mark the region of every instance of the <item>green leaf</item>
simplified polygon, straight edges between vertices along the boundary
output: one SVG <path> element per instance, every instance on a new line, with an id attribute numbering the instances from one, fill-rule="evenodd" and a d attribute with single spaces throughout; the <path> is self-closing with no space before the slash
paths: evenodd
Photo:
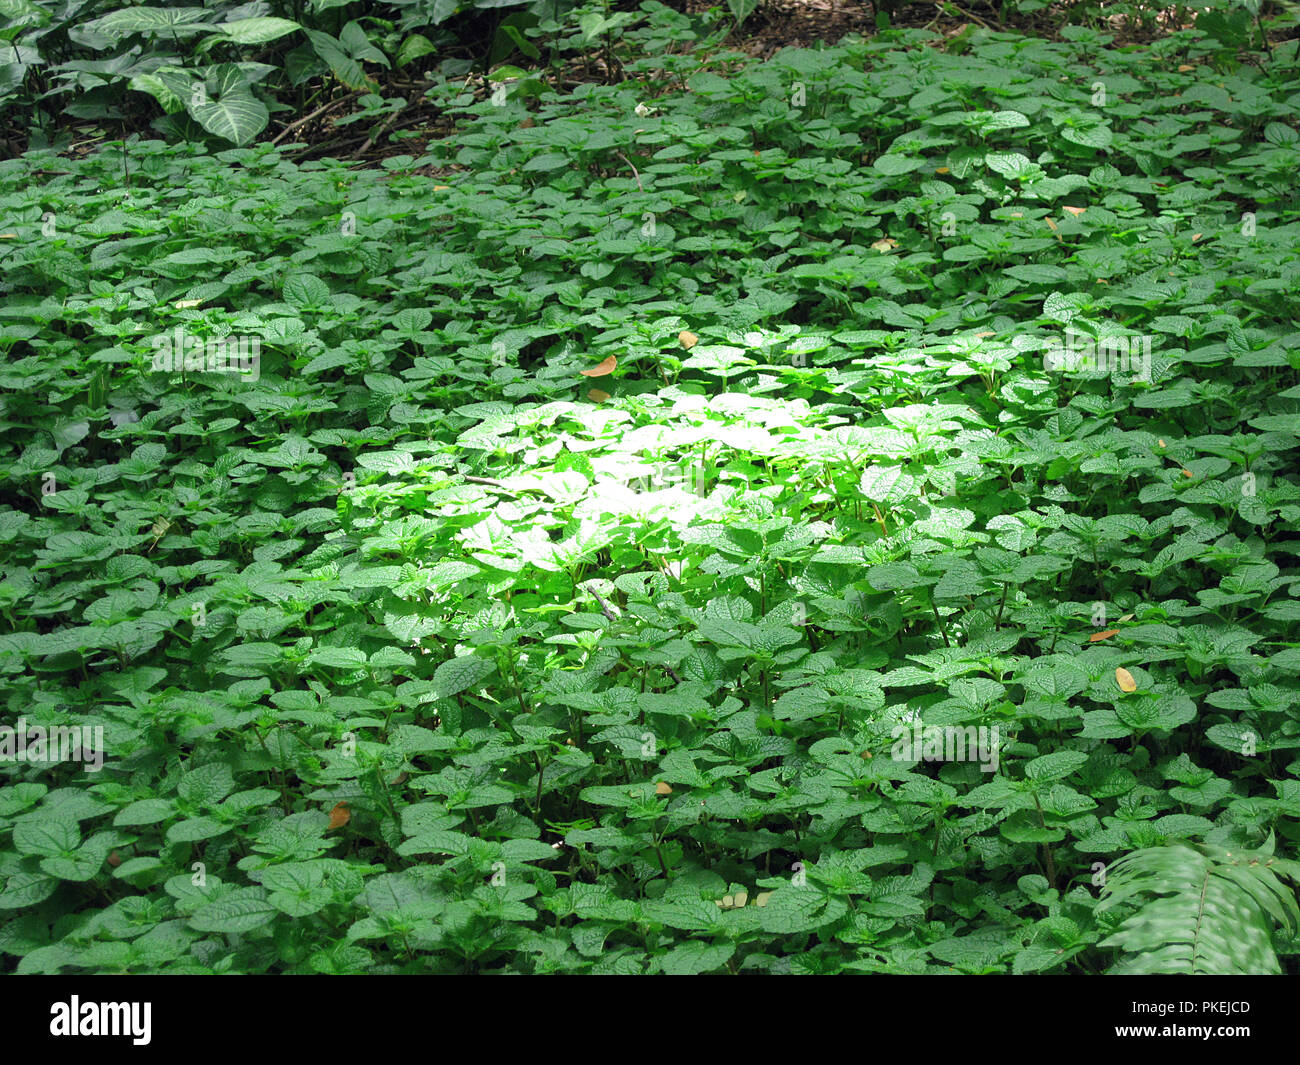
<path id="1" fill-rule="evenodd" d="M 299 29 L 299 24 L 291 20 L 277 17 L 250 17 L 224 23 L 215 28 L 221 37 L 241 45 L 261 44 L 280 38 Z"/>
<path id="2" fill-rule="evenodd" d="M 746 20 L 757 8 L 759 0 L 727 0 L 729 10 L 735 19 L 737 26 L 743 25 Z"/>
<path id="3" fill-rule="evenodd" d="M 235 64 L 222 64 L 209 70 L 204 82 L 195 84 L 186 101 L 188 112 L 204 129 L 237 145 L 248 144 L 269 123 L 269 113 L 265 105 L 255 97 L 245 82 L 243 73 Z"/>
<path id="4" fill-rule="evenodd" d="M 154 35 L 165 34 L 187 35 L 216 27 L 204 24 L 210 13 L 206 8 L 184 7 L 148 7 L 140 6 L 117 10 L 101 16 L 84 24 L 84 30 L 118 39 L 134 34 Z"/>
<path id="5" fill-rule="evenodd" d="M 735 944 L 725 943 L 711 945 L 698 942 L 687 942 L 667 952 L 663 957 L 662 964 L 663 972 L 669 975 L 697 975 L 708 972 L 713 972 L 724 966 L 734 953 L 736 948 Z M 744 19 L 738 17 L 738 23 Z"/>
<path id="6" fill-rule="evenodd" d="M 495 671 L 495 667 L 484 659 L 469 655 L 447 660 L 438 666 L 433 677 L 434 692 L 440 698 L 448 698 L 477 685 Z"/>
<path id="7" fill-rule="evenodd" d="M 269 899 L 268 892 L 259 886 L 233 889 L 219 898 L 200 907 L 189 917 L 189 926 L 198 931 L 234 935 L 247 934 L 269 923 L 279 911 Z"/>

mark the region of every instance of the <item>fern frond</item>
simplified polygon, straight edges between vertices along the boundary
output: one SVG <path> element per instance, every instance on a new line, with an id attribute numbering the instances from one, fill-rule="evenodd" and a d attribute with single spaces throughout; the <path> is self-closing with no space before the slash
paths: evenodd
<path id="1" fill-rule="evenodd" d="M 1212 975 L 1278 974 L 1282 971 L 1272 941 L 1276 927 L 1300 928 L 1300 911 L 1294 891 L 1279 877 L 1297 878 L 1298 864 L 1273 856 L 1273 837 L 1257 852 L 1240 852 L 1181 844 L 1137 850 L 1119 861 L 1109 870 L 1098 911 L 1140 896 L 1151 896 L 1100 945 L 1119 947 L 1127 955 L 1110 971 L 1115 974 L 1201 974 Z"/>

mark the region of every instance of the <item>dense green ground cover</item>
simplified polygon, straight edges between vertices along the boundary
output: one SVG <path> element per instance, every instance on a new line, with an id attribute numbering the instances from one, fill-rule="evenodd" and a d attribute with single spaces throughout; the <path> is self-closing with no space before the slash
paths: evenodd
<path id="1" fill-rule="evenodd" d="M 1140 939 L 1105 943 L 1134 901 L 1097 911 L 1110 863 L 1170 842 L 1292 854 L 1300 834 L 1300 615 L 1297 152 L 1295 67 L 1214 71 L 1186 34 L 1134 52 L 1107 51 L 1085 30 L 1061 44 L 989 34 L 952 56 L 911 35 L 683 75 L 493 104 L 444 94 L 463 127 L 428 159 L 394 158 L 380 171 L 288 162 L 265 144 L 215 154 L 144 141 L 72 162 L 47 152 L 0 164 L 0 609 L 4 723 L 103 726 L 104 765 L 0 763 L 0 952 L 20 972 L 989 972 L 1101 972 Z M 997 727 L 996 765 L 898 756 L 896 725 Z M 1294 968 L 1290 891 L 1231 930 L 1237 964 Z M 168 368 L 162 338 L 255 339 L 258 358 L 246 374 Z M 1130 343 L 1138 369 L 1045 368 L 1054 341 Z"/>

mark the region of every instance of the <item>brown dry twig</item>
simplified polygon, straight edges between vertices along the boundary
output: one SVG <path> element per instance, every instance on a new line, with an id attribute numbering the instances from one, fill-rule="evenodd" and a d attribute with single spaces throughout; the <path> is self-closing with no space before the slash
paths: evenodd
<path id="1" fill-rule="evenodd" d="M 292 122 L 273 138 L 270 143 L 274 146 L 284 139 L 289 133 L 317 118 L 345 102 L 359 95 L 360 90 L 354 90 L 341 97 L 327 103 L 316 109 L 309 114 Z"/>
<path id="2" fill-rule="evenodd" d="M 402 106 L 394 110 L 368 138 L 354 154 L 352 158 L 357 158 L 364 154 L 377 140 L 385 135 L 403 112 L 409 105 L 409 101 L 403 100 Z"/>
<path id="3" fill-rule="evenodd" d="M 632 171 L 639 191 L 644 192 L 644 189 L 637 168 L 619 151 L 615 149 L 615 153 Z"/>

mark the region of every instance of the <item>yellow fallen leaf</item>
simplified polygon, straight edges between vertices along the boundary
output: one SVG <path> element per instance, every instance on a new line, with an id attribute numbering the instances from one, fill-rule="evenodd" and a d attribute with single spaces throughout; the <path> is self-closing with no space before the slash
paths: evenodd
<path id="1" fill-rule="evenodd" d="M 451 186 L 441 185 L 436 185 L 433 187 L 433 191 L 443 191 L 448 190 Z"/>
<path id="2" fill-rule="evenodd" d="M 937 174 L 946 174 L 950 173 L 950 168 L 945 166 L 936 168 L 934 172 Z"/>
<path id="3" fill-rule="evenodd" d="M 1190 470 L 1183 468 L 1181 472 L 1185 477 L 1190 479 L 1194 476 Z"/>
<path id="4" fill-rule="evenodd" d="M 660 781 L 656 785 L 656 795 L 661 796 L 672 794 L 673 789 L 665 782 Z"/>
<path id="5" fill-rule="evenodd" d="M 600 389 L 592 388 L 587 393 L 588 397 L 595 402 L 602 403 L 610 398 L 610 394 Z"/>
<path id="6" fill-rule="evenodd" d="M 349 823 L 351 815 L 347 802 L 339 802 L 330 810 L 329 821 L 327 831 L 340 828 Z"/>
<path id="7" fill-rule="evenodd" d="M 607 376 L 613 372 L 617 364 L 617 360 L 613 355 L 609 356 L 596 366 L 585 370 L 580 371 L 581 375 L 589 377 L 594 377 Z"/>
<path id="8" fill-rule="evenodd" d="M 1158 447 L 1164 448 L 1167 446 L 1166 443 L 1163 439 L 1158 439 Z"/>
<path id="9" fill-rule="evenodd" d="M 1117 682 L 1121 690 L 1127 693 L 1137 692 L 1137 684 L 1131 673 L 1122 667 L 1117 667 L 1115 673 Z"/>
<path id="10" fill-rule="evenodd" d="M 1131 613 L 1121 616 L 1118 620 L 1117 618 L 1118 622 L 1125 622 L 1133 620 L 1135 615 Z"/>
<path id="11" fill-rule="evenodd" d="M 774 892 L 769 891 L 760 892 L 755 898 L 753 905 L 761 907 L 765 906 Z"/>
<path id="12" fill-rule="evenodd" d="M 1112 636 L 1118 634 L 1119 630 L 1115 629 L 1109 629 L 1104 631 L 1092 634 L 1088 638 L 1089 643 L 1096 642 L 1107 639 Z"/>
<path id="13" fill-rule="evenodd" d="M 174 302 L 174 307 L 178 309 L 187 309 L 197 307 L 204 302 L 202 299 L 189 299 Z"/>
<path id="14" fill-rule="evenodd" d="M 886 253 L 894 248 L 898 246 L 898 241 L 892 238 L 886 237 L 872 243 L 871 247 L 876 250 L 882 253 Z"/>
<path id="15" fill-rule="evenodd" d="M 1062 210 L 1069 212 L 1077 217 L 1085 213 L 1086 208 L 1082 208 L 1070 206 L 1063 206 Z"/>
<path id="16" fill-rule="evenodd" d="M 679 343 L 683 349 L 689 350 L 698 343 L 698 336 L 691 332 L 683 330 L 679 334 L 678 339 Z"/>
<path id="17" fill-rule="evenodd" d="M 1194 65 L 1182 64 L 1177 67 L 1177 72 L 1184 73 L 1192 71 L 1196 69 Z"/>

